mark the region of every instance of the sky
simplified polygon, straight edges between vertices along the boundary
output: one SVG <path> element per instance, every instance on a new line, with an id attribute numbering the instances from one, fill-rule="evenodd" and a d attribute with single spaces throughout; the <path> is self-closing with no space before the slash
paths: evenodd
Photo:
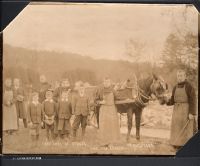
<path id="1" fill-rule="evenodd" d="M 188 27 L 193 32 L 197 34 L 198 13 L 194 7 L 190 7 L 188 20 L 185 24 L 182 13 L 185 9 L 184 5 L 144 5 L 122 4 L 72 4 L 68 3 L 62 4 L 45 4 L 32 3 L 25 8 L 6 28 L 4 31 L 4 43 L 19 47 L 40 50 L 47 50 L 52 51 L 77 53 L 84 56 L 89 56 L 96 59 L 109 59 L 116 60 L 121 59 L 131 61 L 131 57 L 127 56 L 127 44 L 130 39 L 136 40 L 140 43 L 145 43 L 145 48 L 142 54 L 144 60 L 153 61 L 159 59 L 166 39 L 169 34 L 175 30 L 175 28 Z"/>

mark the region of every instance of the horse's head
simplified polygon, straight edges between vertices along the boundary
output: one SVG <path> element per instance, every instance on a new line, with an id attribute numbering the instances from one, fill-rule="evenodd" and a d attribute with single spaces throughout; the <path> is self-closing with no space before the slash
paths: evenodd
<path id="1" fill-rule="evenodd" d="M 151 88 L 152 95 L 153 93 L 158 99 L 162 98 L 168 88 L 168 85 L 167 84 L 162 77 L 156 76 L 158 75 L 153 74 L 153 81 L 150 88 Z"/>

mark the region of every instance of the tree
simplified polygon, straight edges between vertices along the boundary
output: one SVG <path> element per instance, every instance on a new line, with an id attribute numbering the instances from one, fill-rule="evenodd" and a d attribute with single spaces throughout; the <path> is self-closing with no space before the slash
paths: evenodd
<path id="1" fill-rule="evenodd" d="M 166 74 L 168 74 L 172 72 L 179 67 L 184 68 L 186 71 L 188 75 L 188 80 L 192 82 L 195 87 L 197 87 L 198 65 L 198 46 L 197 35 L 191 32 L 189 32 L 183 37 L 185 38 L 181 39 L 175 34 L 171 33 L 166 40 L 166 41 L 163 52 L 163 56 L 164 66 L 167 71 Z"/>
<path id="2" fill-rule="evenodd" d="M 95 84 L 97 82 L 95 73 L 89 70 L 78 68 L 77 69 L 65 71 L 62 76 L 64 78 L 68 78 L 71 84 L 73 84 L 78 81 L 80 81 L 87 82 L 91 84 Z"/>
<path id="3" fill-rule="evenodd" d="M 182 50 L 182 45 L 181 41 L 175 34 L 171 33 L 167 38 L 165 43 L 163 52 L 162 53 L 163 60 L 165 64 L 165 66 L 172 67 L 175 65 L 180 64 L 181 64 Z"/>
<path id="4" fill-rule="evenodd" d="M 127 56 L 131 58 L 134 62 L 136 66 L 136 69 L 135 74 L 140 77 L 141 70 L 143 69 L 143 65 L 142 67 L 138 64 L 142 62 L 140 61 L 144 61 L 144 55 L 146 48 L 146 43 L 140 40 L 135 39 L 131 39 L 126 43 L 126 47 L 127 53 L 126 51 Z"/>
<path id="5" fill-rule="evenodd" d="M 131 39 L 127 42 L 126 46 L 127 50 L 127 55 L 132 58 L 134 62 L 136 62 L 140 61 L 145 50 L 146 43 L 138 40 L 132 39 Z"/>

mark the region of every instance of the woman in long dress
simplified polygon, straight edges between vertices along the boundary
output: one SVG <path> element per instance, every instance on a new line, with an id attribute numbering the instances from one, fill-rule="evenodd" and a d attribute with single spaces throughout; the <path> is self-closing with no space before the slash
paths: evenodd
<path id="1" fill-rule="evenodd" d="M 104 146 L 108 146 L 112 144 L 118 143 L 120 139 L 120 130 L 119 121 L 116 108 L 114 101 L 115 101 L 117 95 L 113 88 L 111 84 L 111 80 L 109 78 L 105 78 L 103 83 L 103 87 L 100 87 L 100 88 L 97 93 L 96 100 L 99 105 L 100 103 L 99 122 L 99 137 L 102 145 Z"/>
<path id="2" fill-rule="evenodd" d="M 13 97 L 12 83 L 11 79 L 6 79 L 5 82 L 5 86 L 3 96 L 3 131 L 4 131 L 9 134 L 11 134 L 18 129 L 17 118 L 17 113 Z"/>
<path id="3" fill-rule="evenodd" d="M 17 78 L 15 78 L 14 81 L 14 85 L 13 89 L 14 99 L 16 107 L 16 108 L 18 119 L 17 118 L 18 124 L 18 128 L 19 126 L 19 119 L 23 119 L 23 123 L 25 128 L 27 128 L 27 114 L 25 104 L 25 94 L 24 90 L 21 85 L 20 82 L 21 81 Z"/>

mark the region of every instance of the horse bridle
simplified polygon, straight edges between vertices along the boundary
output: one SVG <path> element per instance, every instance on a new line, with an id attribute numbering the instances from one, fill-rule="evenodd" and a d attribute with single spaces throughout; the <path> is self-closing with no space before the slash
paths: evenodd
<path id="1" fill-rule="evenodd" d="M 155 91 L 154 93 L 153 86 L 155 84 L 155 80 L 153 78 L 153 81 L 150 87 L 151 92 L 150 95 L 148 95 L 144 92 L 143 88 L 142 90 L 139 86 L 137 86 L 137 90 L 138 94 L 137 92 L 136 103 L 137 106 L 137 101 L 139 103 L 141 107 L 144 107 L 148 105 L 149 101 L 151 101 L 156 100 L 154 99 L 153 99 L 151 95 L 152 93 L 155 94 L 156 97 L 158 97 L 156 93 Z M 148 100 L 148 102 L 142 102 L 144 101 L 140 98 L 142 97 L 147 100 Z M 162 86 L 160 82 L 159 81 L 160 86 Z"/>
<path id="2" fill-rule="evenodd" d="M 148 105 L 148 102 L 143 102 L 142 97 L 148 100 L 148 101 L 152 99 L 152 97 L 148 95 L 148 97 L 145 93 L 144 95 L 144 90 L 143 90 L 139 87 L 138 86 L 138 91 L 137 96 L 135 100 L 136 100 L 135 104 L 141 107 L 144 107 Z M 139 104 L 137 104 L 138 101 Z"/>

